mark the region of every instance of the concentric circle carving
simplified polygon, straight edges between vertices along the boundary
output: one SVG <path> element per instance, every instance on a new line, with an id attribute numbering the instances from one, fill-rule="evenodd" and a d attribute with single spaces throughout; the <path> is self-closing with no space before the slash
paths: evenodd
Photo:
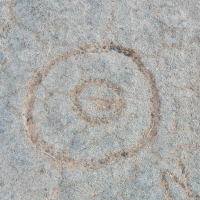
<path id="1" fill-rule="evenodd" d="M 28 81 L 24 106 L 24 125 L 26 135 L 30 143 L 36 150 L 45 155 L 53 161 L 63 166 L 74 169 L 97 169 L 135 155 L 140 150 L 157 134 L 159 123 L 159 100 L 158 91 L 152 74 L 143 64 L 140 58 L 134 50 L 113 45 L 113 44 L 87 44 L 69 52 L 65 53 L 51 60 L 45 65 L 41 67 L 36 71 L 34 76 Z M 38 95 L 37 90 L 45 87 L 44 92 L 47 97 L 41 100 L 42 95 Z M 52 80 L 54 76 L 59 76 L 53 83 L 49 84 Z M 91 138 L 95 138 L 93 142 L 86 144 Z M 40 114 L 44 108 L 46 115 Z M 102 139 L 98 140 L 96 134 Z M 79 146 L 83 149 L 78 151 Z M 42 106 L 37 109 L 38 105 Z"/>

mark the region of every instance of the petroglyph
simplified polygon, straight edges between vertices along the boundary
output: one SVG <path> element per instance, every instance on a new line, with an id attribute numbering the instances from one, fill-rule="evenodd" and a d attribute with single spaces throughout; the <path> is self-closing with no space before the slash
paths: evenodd
<path id="1" fill-rule="evenodd" d="M 31 146 L 50 158 L 54 162 L 66 167 L 73 169 L 97 169 L 114 163 L 132 156 L 142 149 L 157 133 L 159 125 L 159 108 L 160 106 L 158 92 L 154 78 L 150 71 L 144 66 L 140 58 L 134 50 L 116 46 L 113 44 L 85 44 L 79 48 L 75 49 L 70 52 L 65 53 L 51 60 L 45 65 L 41 67 L 36 71 L 35 76 L 28 81 L 24 106 L 24 122 L 25 132 Z M 37 124 L 35 121 L 33 113 L 36 98 L 35 93 L 36 88 L 45 81 L 54 66 L 77 55 L 86 55 L 90 56 L 107 55 L 107 54 L 115 56 L 121 59 L 126 59 L 137 66 L 131 74 L 136 74 L 135 77 L 143 77 L 148 86 L 143 85 L 142 87 L 149 87 L 146 90 L 149 98 L 148 102 L 149 108 L 147 115 L 149 115 L 150 123 L 148 128 L 144 128 L 143 132 L 140 132 L 137 140 L 130 145 L 124 145 L 121 149 L 113 150 L 109 150 L 102 156 L 96 158 L 85 156 L 87 157 L 73 157 L 66 151 L 58 151 L 54 146 L 43 139 L 37 129 Z M 128 117 L 123 113 L 126 108 L 129 100 L 126 95 L 133 93 L 135 92 L 130 90 L 125 91 L 125 86 L 119 81 L 111 81 L 110 78 L 104 78 L 96 76 L 94 74 L 90 74 L 91 71 L 84 67 L 85 73 L 83 77 L 82 76 L 83 81 L 78 81 L 78 84 L 72 85 L 69 93 L 71 105 L 73 111 L 69 113 L 78 116 L 78 118 L 90 126 L 95 127 L 95 125 L 110 124 L 118 117 Z M 135 73 L 137 68 L 138 72 L 142 75 Z M 119 80 L 122 79 L 121 74 L 119 76 Z M 130 87 L 128 83 L 126 87 Z M 135 85 L 136 89 L 139 85 Z M 131 133 L 134 137 L 134 132 Z M 111 66 L 109 70 L 113 69 Z"/>
<path id="2" fill-rule="evenodd" d="M 81 118 L 90 123 L 96 124 L 107 123 L 113 118 L 117 117 L 120 114 L 121 110 L 125 105 L 125 104 L 124 100 L 122 96 L 122 92 L 120 88 L 115 86 L 115 85 L 108 81 L 100 79 L 88 79 L 90 80 L 85 80 L 84 82 L 77 86 L 76 85 L 73 91 L 72 89 L 72 96 L 74 107 L 74 109 L 78 114 Z M 87 111 L 83 109 L 80 103 L 79 97 L 83 90 L 87 85 L 96 86 L 100 87 L 102 85 L 107 88 L 111 89 L 114 94 L 116 95 L 116 99 L 108 98 L 107 98 L 105 94 L 100 94 L 100 97 L 96 98 L 94 97 L 87 100 L 89 100 L 94 103 L 93 107 L 93 111 L 102 111 L 106 110 L 107 111 L 111 110 L 110 114 L 106 115 L 104 115 L 101 117 L 92 117 L 88 116 Z"/>
<path id="3" fill-rule="evenodd" d="M 27 200 L 35 199 L 68 200 L 82 199 L 89 200 L 109 199 L 128 200 L 137 199 L 158 200 L 173 199 L 196 200 L 200 198 L 200 162 L 199 158 L 200 152 L 199 142 L 200 128 L 200 81 L 200 19 L 200 5 L 198 0 L 174 1 L 159 0 L 147 1 L 126 1 L 105 0 L 101 1 L 83 0 L 38 0 L 34 1 L 26 0 L 0 0 L 0 138 L 0 199 Z"/>
<path id="4" fill-rule="evenodd" d="M 173 200 L 174 198 L 170 191 L 169 184 L 168 180 L 166 179 L 169 178 L 169 180 L 175 183 L 182 189 L 186 192 L 187 196 L 191 199 L 199 200 L 200 198 L 197 194 L 194 193 L 189 186 L 189 182 L 188 182 L 185 184 L 177 177 L 171 172 L 167 170 L 166 171 L 162 171 L 161 174 L 161 179 L 163 182 L 163 184 L 166 190 L 165 196 L 164 196 L 166 200 Z"/>
<path id="5" fill-rule="evenodd" d="M 193 151 L 199 148 L 197 146 L 192 144 L 190 145 L 182 145 L 182 144 L 177 146 L 176 151 L 177 156 L 176 157 L 176 161 L 178 165 L 181 170 L 181 176 L 179 177 L 175 175 L 175 174 L 168 170 L 161 170 L 161 180 L 165 189 L 164 199 L 169 200 L 171 200 L 176 199 L 171 191 L 172 187 L 170 187 L 171 182 L 172 183 L 175 183 L 179 188 L 183 190 L 189 199 L 199 200 L 200 198 L 200 197 L 193 189 L 190 182 L 188 175 L 189 174 L 181 158 L 180 150 L 183 148 L 193 150 Z"/>

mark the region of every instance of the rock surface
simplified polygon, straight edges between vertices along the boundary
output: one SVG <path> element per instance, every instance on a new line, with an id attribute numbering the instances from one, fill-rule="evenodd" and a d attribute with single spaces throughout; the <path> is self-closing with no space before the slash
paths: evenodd
<path id="1" fill-rule="evenodd" d="M 196 0 L 139 0 L 103 0 L 99 1 L 85 0 L 0 0 L 0 199 L 5 200 L 131 200 L 200 200 L 200 2 Z"/>

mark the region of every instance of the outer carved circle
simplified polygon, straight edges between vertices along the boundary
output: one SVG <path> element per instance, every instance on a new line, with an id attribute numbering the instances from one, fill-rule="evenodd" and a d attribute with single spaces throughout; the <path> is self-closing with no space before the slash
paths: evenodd
<path id="1" fill-rule="evenodd" d="M 159 111 L 160 105 L 158 93 L 153 75 L 143 64 L 140 57 L 136 53 L 134 50 L 116 46 L 112 44 L 92 44 L 94 45 L 87 44 L 80 47 L 51 60 L 45 65 L 39 68 L 35 74 L 28 82 L 26 91 L 26 95 L 24 105 L 24 111 L 23 115 L 24 121 L 25 133 L 31 145 L 41 153 L 47 156 L 53 161 L 65 167 L 73 169 L 97 169 L 124 159 L 130 157 L 134 155 L 140 150 L 150 141 L 152 137 L 156 135 L 158 130 L 159 124 Z M 72 56 L 82 54 L 97 53 L 101 52 L 113 52 L 121 54 L 130 58 L 137 65 L 138 69 L 143 75 L 146 79 L 148 83 L 151 90 L 150 104 L 151 118 L 151 125 L 135 143 L 128 147 L 115 152 L 109 152 L 100 158 L 95 159 L 93 158 L 80 158 L 76 159 L 69 156 L 67 152 L 60 152 L 56 151 L 54 147 L 41 138 L 40 137 L 39 133 L 36 132 L 36 125 L 33 118 L 33 113 L 32 111 L 34 107 L 35 98 L 35 88 L 42 82 L 49 72 L 51 68 L 53 68 L 55 64 L 67 59 Z M 89 79 L 82 83 L 80 87 L 76 85 L 72 93 L 76 93 L 72 99 L 74 106 L 75 111 L 77 111 L 78 115 L 86 121 L 93 124 L 108 123 L 110 119 L 115 117 L 120 114 L 121 111 L 124 106 L 124 100 L 121 95 L 121 89 L 113 84 L 107 80 L 99 79 Z M 85 86 L 94 84 L 99 85 L 103 85 L 111 89 L 116 94 L 116 98 L 112 106 L 113 106 L 108 117 L 103 117 L 99 118 L 97 117 L 91 118 L 84 109 L 80 105 L 79 95 Z"/>

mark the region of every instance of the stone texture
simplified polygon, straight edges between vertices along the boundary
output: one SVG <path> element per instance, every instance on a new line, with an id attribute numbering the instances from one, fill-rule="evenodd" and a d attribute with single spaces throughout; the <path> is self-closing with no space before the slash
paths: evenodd
<path id="1" fill-rule="evenodd" d="M 24 0 L 0 0 L 0 188 L 0 199 L 5 200 L 100 200 L 104 199 L 119 200 L 159 200 L 179 200 L 200 199 L 200 77 L 200 4 L 198 0 L 179 0 L 175 1 L 157 0 L 123 0 L 96 1 L 86 0 L 38 0 L 34 1 Z"/>

